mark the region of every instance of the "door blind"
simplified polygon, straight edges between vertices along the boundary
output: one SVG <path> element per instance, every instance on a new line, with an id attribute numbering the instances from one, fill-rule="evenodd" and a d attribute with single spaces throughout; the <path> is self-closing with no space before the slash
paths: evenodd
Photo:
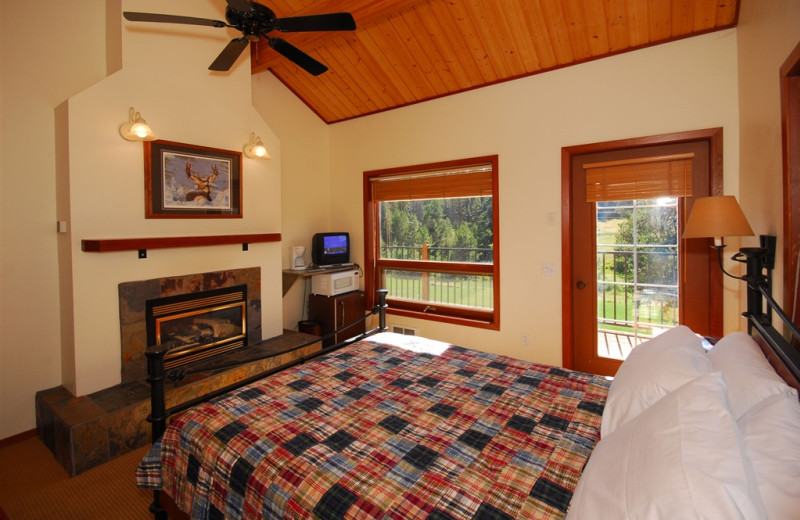
<path id="1" fill-rule="evenodd" d="M 687 153 L 587 164 L 585 165 L 587 202 L 646 199 L 665 197 L 686 197 L 692 195 L 692 160 L 695 153 Z"/>

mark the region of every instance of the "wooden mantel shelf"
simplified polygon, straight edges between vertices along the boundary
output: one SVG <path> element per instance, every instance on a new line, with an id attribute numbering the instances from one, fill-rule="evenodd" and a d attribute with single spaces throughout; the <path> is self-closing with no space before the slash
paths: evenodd
<path id="1" fill-rule="evenodd" d="M 281 233 L 266 233 L 262 234 L 223 235 L 213 236 L 195 236 L 115 239 L 83 239 L 80 244 L 83 252 L 110 252 L 135 250 L 144 251 L 148 249 L 194 247 L 234 244 L 244 244 L 264 242 L 277 242 L 281 240 Z"/>

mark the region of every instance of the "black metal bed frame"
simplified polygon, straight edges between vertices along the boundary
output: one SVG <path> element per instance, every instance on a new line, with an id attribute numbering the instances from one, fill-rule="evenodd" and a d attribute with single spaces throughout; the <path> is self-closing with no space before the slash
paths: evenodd
<path id="1" fill-rule="evenodd" d="M 732 259 L 746 264 L 746 274 L 740 278 L 747 283 L 747 310 L 742 315 L 748 319 L 748 331 L 752 336 L 755 331 L 764 341 L 769 350 L 764 353 L 770 359 L 770 351 L 778 361 L 779 366 L 775 366 L 776 371 L 793 387 L 800 390 L 800 351 L 797 346 L 800 342 L 800 331 L 771 296 L 771 277 L 772 263 L 770 249 L 761 247 L 743 248 Z M 780 333 L 773 325 L 773 313 L 778 317 L 785 330 L 785 335 Z M 771 359 L 772 364 L 777 363 Z"/>
<path id="2" fill-rule="evenodd" d="M 800 390 L 800 351 L 796 346 L 800 341 L 800 332 L 772 297 L 770 288 L 771 270 L 762 248 L 746 248 L 737 254 L 738 260 L 747 264 L 747 274 L 739 278 L 747 283 L 747 311 L 742 314 L 748 321 L 748 331 L 751 335 L 758 334 L 764 341 L 765 354 L 781 376 L 791 385 Z M 342 348 L 368 336 L 386 330 L 386 303 L 387 289 L 378 290 L 378 304 L 361 318 L 342 326 L 343 330 L 363 321 L 375 314 L 379 314 L 379 324 L 376 328 L 337 344 L 278 367 L 263 372 L 233 384 L 166 409 L 165 394 L 165 381 L 164 356 L 168 348 L 164 346 L 149 347 L 146 352 L 148 363 L 148 381 L 151 386 L 151 413 L 147 419 L 152 425 L 152 438 L 155 443 L 166 429 L 167 419 L 172 415 L 273 374 Z M 167 520 L 167 513 L 161 505 L 160 490 L 154 490 L 150 511 L 156 520 Z M 786 337 L 772 325 L 773 312 L 780 319 L 786 330 Z M 332 337 L 336 333 L 332 333 L 296 347 L 298 349 Z"/>
<path id="3" fill-rule="evenodd" d="M 386 298 L 388 290 L 382 289 L 377 291 L 378 303 L 365 315 L 345 325 L 339 330 L 294 347 L 293 351 L 312 345 L 335 336 L 336 333 L 362 322 L 377 313 L 379 322 L 377 327 L 341 342 L 277 367 L 265 371 L 214 391 L 202 395 L 169 408 L 166 407 L 166 398 L 165 379 L 170 378 L 170 374 L 165 371 L 164 356 L 169 349 L 168 345 L 153 346 L 146 349 L 148 380 L 151 387 L 151 411 L 146 420 L 152 424 L 152 443 L 157 442 L 165 431 L 169 417 L 197 405 L 225 394 L 231 391 L 310 360 L 333 352 L 373 334 L 387 330 L 386 321 Z M 168 520 L 167 511 L 161 506 L 161 490 L 153 490 L 153 500 L 149 508 L 155 520 Z"/>

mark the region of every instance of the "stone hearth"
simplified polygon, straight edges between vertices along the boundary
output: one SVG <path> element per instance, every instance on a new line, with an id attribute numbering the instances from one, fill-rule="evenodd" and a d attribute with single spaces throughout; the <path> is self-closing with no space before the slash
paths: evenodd
<path id="1" fill-rule="evenodd" d="M 182 302 L 186 296 L 200 292 L 225 293 L 222 289 L 246 287 L 245 311 L 247 335 L 243 346 L 181 366 L 189 375 L 179 382 L 166 382 L 168 407 L 229 385 L 264 371 L 280 366 L 321 349 L 317 336 L 289 331 L 278 337 L 261 342 L 261 291 L 260 268 L 254 267 L 119 283 L 119 304 L 121 344 L 121 384 L 89 395 L 77 397 L 63 386 L 37 392 L 35 402 L 38 435 L 71 476 L 77 474 L 151 442 L 151 426 L 145 419 L 149 413 L 150 388 L 146 380 L 147 374 L 145 348 L 156 343 L 147 333 L 147 302 L 175 297 Z"/>
<path id="2" fill-rule="evenodd" d="M 53 453 L 71 477 L 151 442 L 150 424 L 146 420 L 149 410 L 150 388 L 142 378 L 85 396 L 75 397 L 63 386 L 37 392 L 35 401 L 38 436 Z M 321 346 L 316 336 L 286 330 L 283 335 L 192 365 L 192 373 L 180 382 L 167 382 L 167 407 L 237 382 L 259 373 L 285 364 L 319 350 Z"/>

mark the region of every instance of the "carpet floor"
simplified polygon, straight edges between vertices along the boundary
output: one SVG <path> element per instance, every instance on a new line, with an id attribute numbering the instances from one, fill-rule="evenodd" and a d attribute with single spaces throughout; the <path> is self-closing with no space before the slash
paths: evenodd
<path id="1" fill-rule="evenodd" d="M 75 519 L 144 520 L 152 518 L 147 509 L 153 497 L 150 491 L 137 488 L 135 484 L 135 469 L 148 447 L 143 447 L 71 478 L 43 443 L 35 436 L 0 448 L 0 508 L 10 520 L 68 520 Z"/>

